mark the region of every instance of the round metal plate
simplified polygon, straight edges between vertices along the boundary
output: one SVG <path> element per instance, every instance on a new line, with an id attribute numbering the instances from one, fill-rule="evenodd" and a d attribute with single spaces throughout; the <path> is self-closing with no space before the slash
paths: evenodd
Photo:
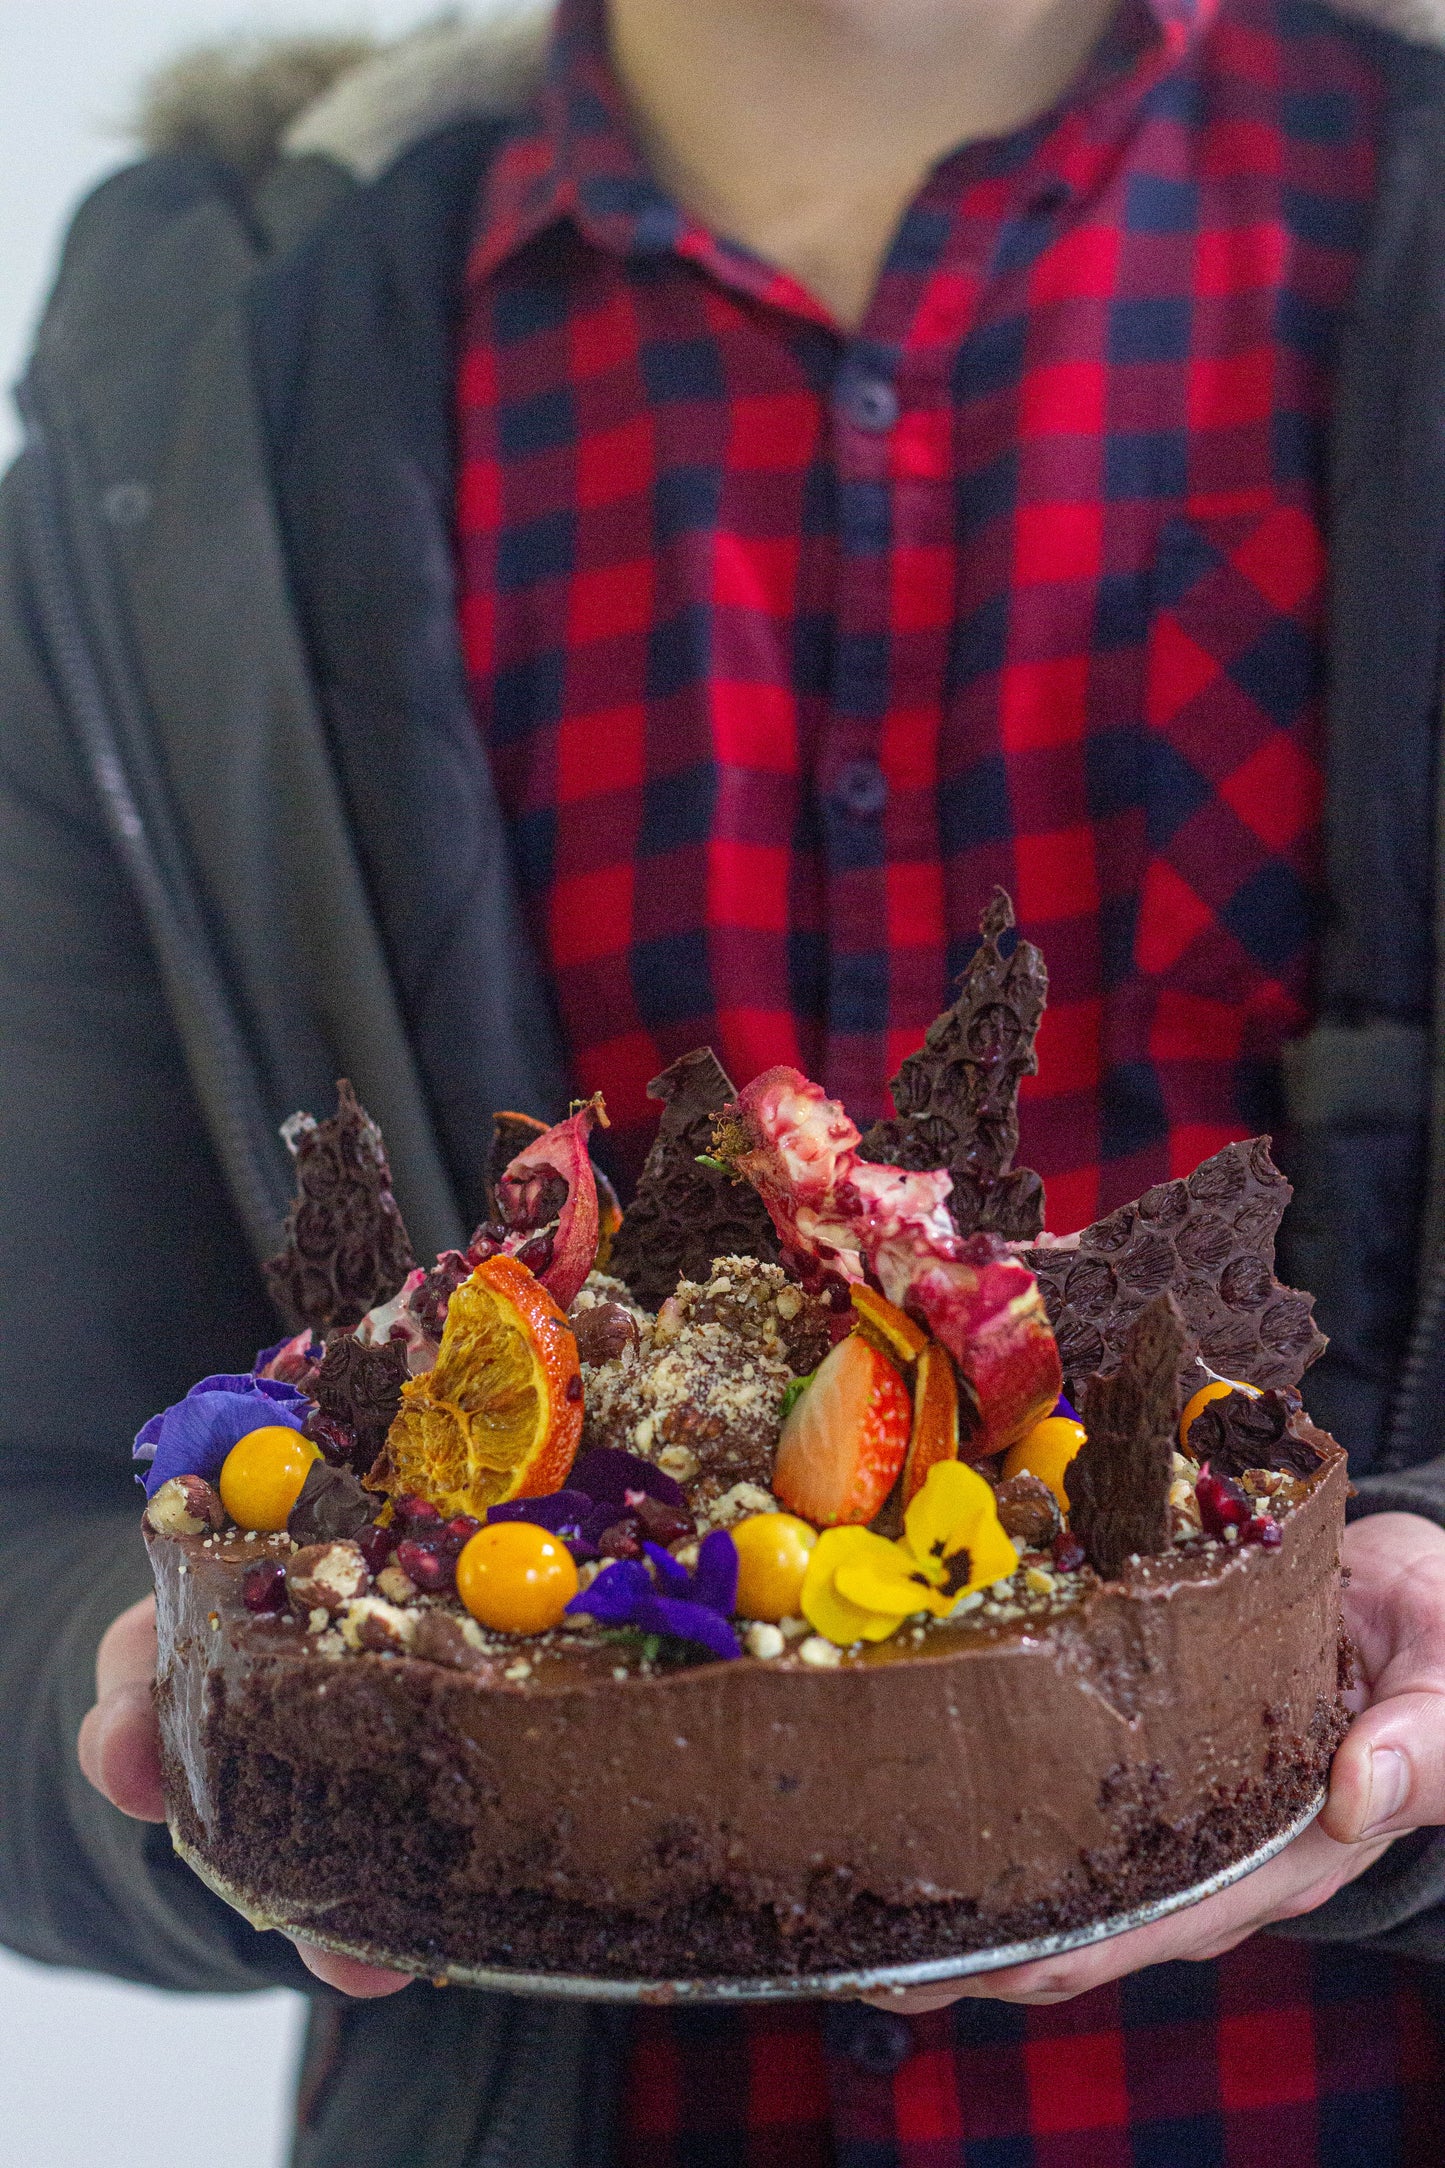
<path id="1" fill-rule="evenodd" d="M 1259 1848 L 1198 1883 L 1133 1910 L 1064 1933 L 914 1963 L 770 1978 L 632 1980 L 453 1965 L 441 1968 L 435 1977 L 452 1983 L 528 1996 L 621 2003 L 690 2004 L 833 1998 L 931 1985 L 1064 1954 L 1153 1923 L 1218 1893 L 1267 1863 L 1305 1830 L 1324 1806 L 1323 1789 L 1304 1811 Z M 285 1920 L 255 1910 L 187 1848 L 177 1842 L 176 1848 L 210 1888 L 261 1928 L 289 1928 L 323 1948 L 375 1964 L 388 1964 L 387 1955 L 328 1937 L 318 1918 Z M 417 1969 L 398 1959 L 399 1969 Z"/>

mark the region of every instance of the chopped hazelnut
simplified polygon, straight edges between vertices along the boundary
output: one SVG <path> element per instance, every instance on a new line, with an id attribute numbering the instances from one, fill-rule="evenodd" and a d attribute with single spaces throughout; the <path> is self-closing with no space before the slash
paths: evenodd
<path id="1" fill-rule="evenodd" d="M 798 1654 L 802 1661 L 815 1668 L 835 1668 L 841 1664 L 842 1656 L 840 1649 L 821 1636 L 812 1635 L 800 1645 Z"/>
<path id="2" fill-rule="evenodd" d="M 362 1595 L 370 1586 L 371 1575 L 359 1547 L 347 1540 L 302 1547 L 285 1564 L 287 1592 L 295 1608 L 313 1613 L 317 1608 L 335 1614 L 352 1598 Z"/>
<path id="3" fill-rule="evenodd" d="M 697 1456 L 689 1447 L 678 1445 L 665 1447 L 657 1456 L 656 1464 L 664 1472 L 680 1483 L 686 1484 L 697 1475 L 699 1464 Z M 639 1423 L 638 1431 L 645 1426 Z M 649 1444 L 651 1434 L 649 1426 Z"/>
<path id="4" fill-rule="evenodd" d="M 783 1634 L 776 1625 L 764 1622 L 754 1622 L 747 1627 L 744 1637 L 744 1643 L 748 1653 L 755 1658 L 764 1661 L 773 1659 L 783 1654 L 786 1644 Z"/>
<path id="5" fill-rule="evenodd" d="M 383 1598 L 394 1605 L 405 1605 L 416 1595 L 416 1584 L 401 1568 L 393 1564 L 384 1568 L 376 1577 L 376 1589 Z"/>
<path id="6" fill-rule="evenodd" d="M 414 1641 L 417 1628 L 417 1615 L 374 1596 L 362 1595 L 348 1600 L 342 1610 L 339 1622 L 341 1633 L 347 1645 L 354 1650 L 399 1651 L 408 1649 Z"/>

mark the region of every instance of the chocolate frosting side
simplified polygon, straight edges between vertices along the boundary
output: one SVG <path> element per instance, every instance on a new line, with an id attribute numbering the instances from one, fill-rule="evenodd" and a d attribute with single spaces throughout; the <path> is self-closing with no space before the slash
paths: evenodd
<path id="1" fill-rule="evenodd" d="M 724 1256 L 747 1256 L 771 1264 L 779 1259 L 779 1243 L 760 1198 L 750 1186 L 698 1160 L 711 1153 L 713 1117 L 736 1096 L 734 1088 L 711 1048 L 698 1048 L 683 1056 L 648 1084 L 648 1096 L 664 1103 L 659 1131 L 612 1246 L 608 1268 L 644 1307 L 656 1311 L 684 1279 L 706 1282 L 714 1260 Z"/>
<path id="2" fill-rule="evenodd" d="M 1022 1078 L 1037 1071 L 1035 1041 L 1047 1001 L 1048 977 L 1042 954 L 1033 944 L 1020 939 L 1006 959 L 999 944 L 1015 922 L 1012 900 L 998 887 L 980 919 L 981 943 L 963 976 L 956 1001 L 929 1026 L 923 1047 L 905 1060 L 889 1086 L 897 1118 L 876 1123 L 862 1140 L 861 1157 L 916 1172 L 945 1168 L 954 1180 L 948 1208 L 961 1235 L 990 1231 L 1015 1242 L 1033 1240 L 1044 1224 L 1044 1190 L 1037 1173 L 1012 1166 L 1019 1142 L 1018 1095 Z"/>
<path id="3" fill-rule="evenodd" d="M 615 1651 L 563 1636 L 525 1645 L 531 1674 L 507 1678 L 516 1644 L 464 1671 L 399 1655 L 319 1656 L 302 1631 L 240 1610 L 239 1574 L 263 1546 L 149 1538 L 160 1603 L 159 1703 L 173 1828 L 186 1853 L 256 1913 L 428 1971 L 529 1959 L 559 1971 L 651 1968 L 675 1977 L 822 1961 L 984 1945 L 1032 1922 L 1100 1917 L 1143 1890 L 1185 1886 L 1203 1860 L 1243 1856 L 1309 1799 L 1337 1736 L 1338 1572 L 1345 1456 L 1326 1441 L 1324 1463 L 1273 1553 L 1174 1550 L 1088 1592 L 1048 1626 L 953 1627 L 815 1670 L 793 1656 L 614 1678 Z"/>
<path id="4" fill-rule="evenodd" d="M 1073 1243 L 1028 1249 L 1024 1259 L 1037 1276 L 1058 1342 L 1066 1383 L 1077 1384 L 1092 1373 L 1110 1374 L 1118 1367 L 1130 1325 L 1146 1303 L 1167 1289 L 1177 1301 L 1205 1365 L 1221 1375 L 1263 1388 L 1295 1386 L 1328 1344 L 1313 1320 L 1313 1297 L 1282 1285 L 1274 1276 L 1275 1236 L 1293 1188 L 1271 1159 L 1269 1137 L 1259 1137 L 1223 1149 L 1185 1178 L 1161 1184 L 1084 1231 Z"/>

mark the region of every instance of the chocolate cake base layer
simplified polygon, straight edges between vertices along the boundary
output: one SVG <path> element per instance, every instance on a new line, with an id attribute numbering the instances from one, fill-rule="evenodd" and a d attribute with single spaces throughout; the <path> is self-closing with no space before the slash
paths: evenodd
<path id="1" fill-rule="evenodd" d="M 159 1703 L 170 1815 L 182 1849 L 244 1903 L 247 1912 L 432 1975 L 451 1964 L 605 1979 L 774 1977 L 923 1961 L 1084 1927 L 1189 1888 L 1290 1825 L 1319 1792 L 1345 1721 L 1338 1693 L 1338 1592 L 1345 1456 L 1332 1446 L 1275 1552 L 1185 1546 L 1083 1590 L 1047 1621 L 951 1624 L 816 1670 L 793 1655 L 646 1674 L 617 1664 L 618 1649 L 564 1634 L 502 1650 L 467 1672 L 405 1656 L 323 1653 L 301 1626 L 250 1618 L 239 1602 L 239 1577 L 260 1546 L 152 1538 L 160 1621 Z"/>

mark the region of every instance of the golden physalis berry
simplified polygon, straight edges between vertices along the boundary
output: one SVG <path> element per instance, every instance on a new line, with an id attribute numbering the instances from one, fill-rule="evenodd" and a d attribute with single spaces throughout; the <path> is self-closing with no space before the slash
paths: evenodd
<path id="1" fill-rule="evenodd" d="M 319 1458 L 319 1448 L 295 1429 L 285 1426 L 264 1426 L 244 1435 L 231 1449 L 222 1466 L 218 1485 L 225 1510 L 244 1532 L 282 1533 L 313 1463 Z"/>
<path id="2" fill-rule="evenodd" d="M 576 1341 L 554 1299 L 527 1268 L 508 1255 L 488 1259 L 451 1295 L 437 1365 L 403 1385 L 401 1407 L 387 1436 L 387 1465 L 371 1482 L 393 1494 L 415 1493 L 436 1506 L 447 1519 L 465 1513 L 481 1519 L 490 1505 L 516 1498 L 549 1495 L 561 1487 L 575 1456 L 583 1422 L 582 1383 Z"/>
<path id="3" fill-rule="evenodd" d="M 810 1556 L 818 1538 L 810 1524 L 789 1514 L 767 1512 L 753 1515 L 735 1524 L 730 1530 L 738 1558 L 736 1610 L 739 1617 L 776 1624 L 786 1618 L 800 1615 L 801 1592 Z"/>
<path id="4" fill-rule="evenodd" d="M 1002 1478 L 1007 1481 L 1020 1474 L 1029 1473 L 1049 1487 L 1063 1512 L 1069 1511 L 1064 1484 L 1065 1470 L 1087 1440 L 1085 1427 L 1071 1417 L 1049 1416 L 1033 1426 L 1020 1441 L 1006 1452 L 1002 1465 Z"/>
<path id="5" fill-rule="evenodd" d="M 462 1549 L 455 1568 L 458 1593 L 467 1610 L 483 1626 L 496 1631 L 519 1634 L 540 1634 L 560 1625 L 568 1602 L 577 1594 L 579 1582 L 576 1564 L 562 1539 L 533 1523 L 503 1520 L 483 1527 Z"/>
<path id="6" fill-rule="evenodd" d="M 1196 1418 L 1208 1404 L 1235 1391 L 1240 1391 L 1252 1397 L 1259 1397 L 1259 1389 L 1249 1384 L 1220 1378 L 1211 1380 L 1201 1387 L 1190 1397 L 1181 1414 L 1178 1433 L 1181 1445 L 1187 1445 L 1189 1429 Z"/>

